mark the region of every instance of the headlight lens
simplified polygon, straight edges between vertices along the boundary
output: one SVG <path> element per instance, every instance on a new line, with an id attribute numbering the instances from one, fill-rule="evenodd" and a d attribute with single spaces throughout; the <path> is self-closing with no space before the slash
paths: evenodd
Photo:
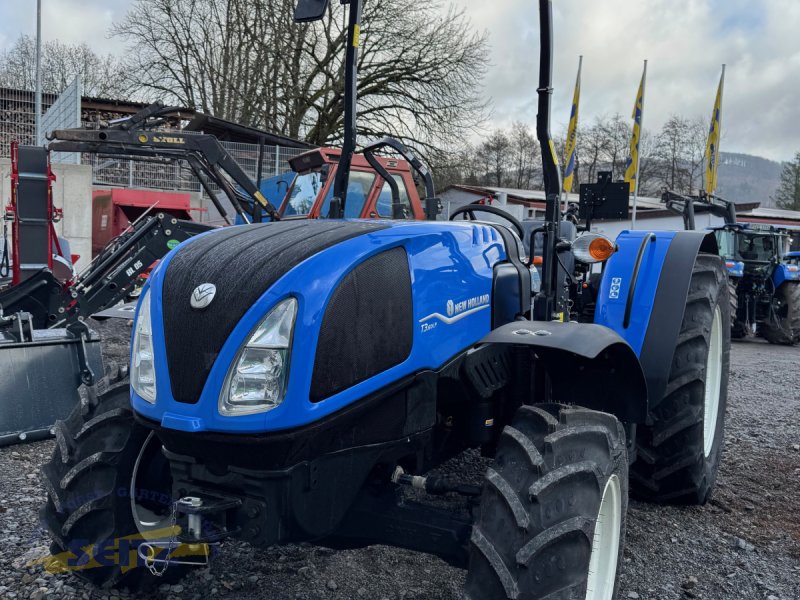
<path id="1" fill-rule="evenodd" d="M 131 382 L 134 391 L 142 398 L 148 402 L 155 403 L 156 395 L 156 386 L 153 345 L 150 300 L 150 293 L 149 288 L 140 301 L 139 310 L 135 326 L 132 348 L 132 359 Z"/>
<path id="2" fill-rule="evenodd" d="M 276 305 L 259 325 L 237 355 L 227 376 L 219 402 L 219 412 L 226 416 L 236 416 L 264 412 L 273 409 L 282 402 L 288 375 L 288 367 L 292 336 L 297 310 L 297 299 L 289 298 Z"/>

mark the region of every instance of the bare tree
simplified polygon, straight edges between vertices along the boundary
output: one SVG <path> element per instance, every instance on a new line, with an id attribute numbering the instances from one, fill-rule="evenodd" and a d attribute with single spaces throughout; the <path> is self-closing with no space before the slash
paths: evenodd
<path id="1" fill-rule="evenodd" d="M 78 74 L 81 78 L 84 94 L 91 96 L 119 96 L 125 94 L 125 86 L 120 83 L 118 60 L 110 55 L 103 56 L 96 53 L 85 43 L 77 44 L 67 44 L 54 39 L 42 45 L 42 88 L 45 93 L 59 93 L 65 89 Z M 0 86 L 17 89 L 28 90 L 35 90 L 35 38 L 22 34 L 12 47 L 0 53 Z"/>
<path id="2" fill-rule="evenodd" d="M 615 176 L 622 178 L 630 149 L 631 127 L 618 112 L 617 113 L 609 117 L 601 117 L 596 120 L 596 126 L 602 139 L 603 160 L 607 168 L 612 171 Z"/>
<path id="3" fill-rule="evenodd" d="M 592 125 L 579 127 L 577 140 L 579 169 L 578 175 L 580 183 L 591 183 L 595 181 L 599 170 L 606 168 L 603 164 L 605 159 L 608 143 L 606 137 L 606 128 L 601 117 L 597 117 Z"/>
<path id="4" fill-rule="evenodd" d="M 342 67 L 346 38 L 344 8 L 334 1 L 324 22 L 302 25 L 292 23 L 294 0 L 137 0 L 124 19 L 113 26 L 112 33 L 127 40 L 136 51 L 129 53 L 129 75 L 148 95 L 164 97 L 211 114 L 321 144 L 337 143 L 342 138 L 344 77 Z M 442 14 L 443 2 L 410 3 L 399 0 L 373 0 L 365 4 L 361 39 L 359 92 L 359 132 L 363 140 L 391 133 L 429 155 L 447 148 L 453 139 L 468 139 L 485 120 L 485 103 L 480 94 L 480 84 L 485 72 L 488 55 L 485 36 L 476 32 L 462 11 L 451 8 Z"/>
<path id="5" fill-rule="evenodd" d="M 800 210 L 800 152 L 797 152 L 793 160 L 784 163 L 782 171 L 779 185 L 772 198 L 778 208 L 789 210 Z"/>
<path id="6" fill-rule="evenodd" d="M 639 145 L 639 173 L 638 177 L 639 191 L 639 196 L 659 196 L 661 192 L 662 183 L 657 177 L 659 164 L 657 160 L 654 156 L 657 136 L 647 130 L 643 130 Z"/>
<path id="7" fill-rule="evenodd" d="M 665 123 L 656 138 L 653 153 L 655 165 L 655 174 L 663 186 L 681 193 L 692 194 L 702 185 L 703 165 L 706 137 L 706 128 L 703 120 L 699 118 L 690 119 L 677 115 L 672 115 Z"/>
<path id="8" fill-rule="evenodd" d="M 701 117 L 696 117 L 687 121 L 687 137 L 685 145 L 685 158 L 687 162 L 687 166 L 689 181 L 689 193 L 693 193 L 703 186 L 705 149 L 708 132 L 708 127 L 706 120 Z"/>
<path id="9" fill-rule="evenodd" d="M 686 148 L 689 132 L 689 121 L 678 115 L 672 115 L 665 123 L 657 138 L 655 154 L 659 163 L 659 176 L 664 186 L 677 192 L 689 192 L 691 185 L 691 179 L 686 166 Z"/>
<path id="10" fill-rule="evenodd" d="M 484 166 L 484 182 L 489 185 L 500 187 L 504 186 L 507 182 L 507 178 L 506 173 L 511 163 L 512 149 L 510 140 L 504 131 L 497 129 L 477 148 L 477 156 Z"/>
<path id="11" fill-rule="evenodd" d="M 507 135 L 510 146 L 510 163 L 512 171 L 510 175 L 510 184 L 517 189 L 529 189 L 533 187 L 536 174 L 540 171 L 538 167 L 540 159 L 539 143 L 527 124 L 515 121 Z"/>

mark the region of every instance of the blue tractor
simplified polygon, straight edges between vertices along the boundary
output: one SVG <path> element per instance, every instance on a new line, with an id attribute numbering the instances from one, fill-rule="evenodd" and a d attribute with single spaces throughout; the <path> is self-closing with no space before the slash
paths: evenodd
<path id="1" fill-rule="evenodd" d="M 465 595 L 472 599 L 613 598 L 617 590 L 629 493 L 656 502 L 703 504 L 711 496 L 720 460 L 729 371 L 730 321 L 725 268 L 712 233 L 627 231 L 614 240 L 563 225 L 559 204 L 560 177 L 549 130 L 552 58 L 551 0 L 540 0 L 541 54 L 537 135 L 543 148 L 547 217 L 532 230 L 515 221 L 410 222 L 343 220 L 350 160 L 355 146 L 355 83 L 362 0 L 349 0 L 345 139 L 328 219 L 253 224 L 200 234 L 173 250 L 154 271 L 140 299 L 133 328 L 130 381 L 96 393 L 56 428 L 57 445 L 43 471 L 49 497 L 40 514 L 53 539 L 51 569 L 69 569 L 98 585 L 134 588 L 181 575 L 225 538 L 237 538 L 261 547 L 307 540 L 336 549 L 381 543 L 432 553 L 467 569 Z M 468 450 L 479 450 L 490 462 L 481 483 L 435 468 Z M 327 0 L 299 0 L 294 18 L 304 23 L 325 15 Z M 541 290 L 530 291 L 533 263 L 541 263 Z M 447 509 L 429 498 L 450 495 Z M 521 243 L 527 231 L 543 243 Z M 140 562 L 125 561 L 136 546 Z"/>
<path id="2" fill-rule="evenodd" d="M 794 345 L 800 343 L 800 267 L 788 251 L 791 244 L 790 231 L 772 225 L 731 223 L 714 229 L 722 256 L 725 260 L 732 289 L 733 338 L 741 338 L 754 333 L 774 344 Z"/>

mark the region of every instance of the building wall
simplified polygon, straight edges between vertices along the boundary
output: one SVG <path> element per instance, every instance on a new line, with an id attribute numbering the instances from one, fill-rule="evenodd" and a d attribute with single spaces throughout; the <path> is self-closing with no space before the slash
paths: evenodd
<path id="1" fill-rule="evenodd" d="M 677 230 L 679 231 L 684 229 L 682 217 L 676 215 L 654 218 L 637 219 L 636 230 L 664 231 Z M 595 221 L 592 225 L 592 231 L 603 234 L 614 240 L 622 231 L 631 229 L 631 220 L 625 221 Z M 705 214 L 698 214 L 696 217 L 696 226 L 698 230 L 703 230 L 709 227 L 714 227 L 724 225 L 723 219 Z"/>
<path id="2" fill-rule="evenodd" d="M 474 193 L 454 188 L 451 188 L 440 195 L 443 207 L 441 218 L 447 220 L 452 212 L 461 207 L 479 200 L 483 197 Z M 515 204 L 507 204 L 503 205 L 500 201 L 495 201 L 492 205 L 507 211 L 515 217 L 520 220 L 527 217 L 523 206 Z M 501 218 L 485 213 L 476 212 L 476 216 L 482 220 L 504 222 Z"/>
<path id="3" fill-rule="evenodd" d="M 63 219 L 54 225 L 58 236 L 68 239 L 70 246 L 70 252 L 81 256 L 76 265 L 78 272 L 88 265 L 91 259 L 92 209 L 92 171 L 89 165 L 52 164 L 52 168 L 57 180 L 53 184 L 53 202 L 55 207 L 63 209 Z M 0 200 L 5 208 L 11 201 L 10 160 L 6 158 L 0 158 Z M 10 223 L 7 234 L 11 235 Z"/>

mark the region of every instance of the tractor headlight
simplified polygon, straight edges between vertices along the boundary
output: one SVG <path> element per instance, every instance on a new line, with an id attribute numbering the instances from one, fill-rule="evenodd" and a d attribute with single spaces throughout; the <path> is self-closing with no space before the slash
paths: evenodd
<path id="1" fill-rule="evenodd" d="M 150 293 L 149 288 L 140 301 L 139 310 L 134 329 L 132 348 L 131 384 L 135 392 L 142 398 L 148 402 L 155 403 L 156 395 L 156 386 L 152 329 L 150 303 Z"/>
<path id="2" fill-rule="evenodd" d="M 225 416 L 236 416 L 263 412 L 273 409 L 282 402 L 288 375 L 288 367 L 292 336 L 297 310 L 297 299 L 289 298 L 276 305 L 262 321 L 239 351 L 227 375 L 219 401 L 219 413 Z"/>

